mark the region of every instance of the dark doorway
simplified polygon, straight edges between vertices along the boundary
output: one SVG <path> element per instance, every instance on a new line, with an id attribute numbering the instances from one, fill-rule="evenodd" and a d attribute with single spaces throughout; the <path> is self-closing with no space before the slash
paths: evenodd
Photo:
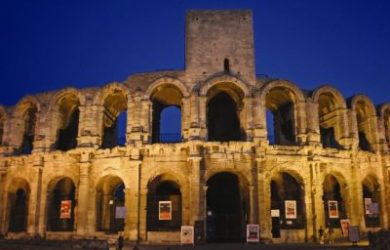
<path id="1" fill-rule="evenodd" d="M 71 149 L 76 148 L 77 144 L 78 131 L 79 121 L 79 110 L 77 107 L 72 113 L 70 116 L 69 121 L 66 127 L 62 129 L 59 130 L 58 138 L 57 143 L 57 149 L 64 151 L 70 150 Z"/>
<path id="2" fill-rule="evenodd" d="M 340 219 L 346 219 L 347 217 L 346 213 L 344 200 L 342 196 L 342 192 L 341 187 L 337 179 L 332 175 L 327 175 L 324 180 L 323 187 L 324 192 L 323 197 L 325 216 L 326 216 L 325 220 L 327 227 L 336 228 L 340 228 Z"/>
<path id="3" fill-rule="evenodd" d="M 238 177 L 233 174 L 224 172 L 217 174 L 210 178 L 207 183 L 208 187 L 207 192 L 207 240 L 210 242 L 239 242 L 243 240 L 245 234 L 244 231 L 246 223 L 246 210 L 247 204 L 244 197 L 245 195 L 241 192 Z"/>
<path id="4" fill-rule="evenodd" d="M 336 139 L 334 127 L 329 127 L 327 128 L 320 126 L 320 135 L 321 135 L 320 139 L 322 144 L 324 148 L 334 148 L 338 149 L 341 148 Z"/>
<path id="5" fill-rule="evenodd" d="M 47 231 L 73 231 L 74 227 L 74 219 L 75 197 L 75 186 L 73 182 L 70 178 L 63 178 L 56 183 L 50 190 L 48 195 L 47 218 Z M 70 205 L 70 207 L 65 207 L 64 203 Z"/>
<path id="6" fill-rule="evenodd" d="M 363 200 L 364 214 L 365 224 L 367 228 L 372 227 L 380 227 L 380 190 L 379 185 L 375 179 L 371 177 L 366 177 L 363 182 L 362 189 L 363 187 Z"/>
<path id="7" fill-rule="evenodd" d="M 178 231 L 180 230 L 182 214 L 182 202 L 180 188 L 177 183 L 169 180 L 164 180 L 160 181 L 158 176 L 154 181 L 149 184 L 148 197 L 147 222 L 147 226 L 148 230 L 153 231 Z M 167 210 L 167 216 L 165 217 L 160 216 L 160 202 L 165 202 Z"/>
<path id="8" fill-rule="evenodd" d="M 237 141 L 244 140 L 245 136 L 240 126 L 240 122 L 238 113 L 238 109 L 237 105 L 233 99 L 225 92 L 220 92 L 213 97 L 209 102 L 207 106 L 207 117 L 208 137 L 208 141 Z"/>
<path id="9" fill-rule="evenodd" d="M 107 233 L 116 233 L 119 231 L 123 231 L 125 226 L 126 209 L 125 208 L 125 187 L 123 181 L 119 177 L 115 176 L 106 176 L 98 182 L 96 190 L 96 231 L 103 231 Z"/>
<path id="10" fill-rule="evenodd" d="M 27 227 L 28 207 L 28 196 L 27 192 L 23 189 L 18 189 L 15 194 L 10 194 L 10 208 L 9 227 L 9 231 L 12 232 L 21 232 L 26 231 Z"/>

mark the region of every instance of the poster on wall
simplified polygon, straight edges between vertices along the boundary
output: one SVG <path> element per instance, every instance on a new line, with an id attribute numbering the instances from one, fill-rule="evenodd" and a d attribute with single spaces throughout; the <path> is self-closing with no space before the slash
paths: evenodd
<path id="1" fill-rule="evenodd" d="M 339 218 L 338 201 L 333 200 L 329 200 L 328 202 L 328 206 L 329 218 L 333 219 L 335 218 Z"/>
<path id="2" fill-rule="evenodd" d="M 172 202 L 170 201 L 159 201 L 159 220 L 171 220 L 172 218 Z"/>
<path id="3" fill-rule="evenodd" d="M 379 212 L 379 204 L 376 202 L 372 202 L 369 207 L 369 212 L 370 210 L 371 215 L 373 215 L 373 217 L 378 216 Z"/>
<path id="4" fill-rule="evenodd" d="M 258 243 L 259 241 L 259 225 L 257 224 L 247 224 L 247 230 L 246 238 L 248 243 Z"/>
<path id="5" fill-rule="evenodd" d="M 365 209 L 365 213 L 366 215 L 370 215 L 372 214 L 370 208 L 372 203 L 372 199 L 370 198 L 364 198 Z"/>
<path id="6" fill-rule="evenodd" d="M 181 226 L 181 230 L 180 239 L 181 245 L 189 244 L 194 245 L 194 228 L 193 226 L 189 226 L 183 225 L 185 226 Z"/>
<path id="7" fill-rule="evenodd" d="M 123 206 L 117 206 L 115 209 L 115 218 L 118 219 L 124 219 L 126 216 L 126 208 Z"/>
<path id="8" fill-rule="evenodd" d="M 280 217 L 280 210 L 278 209 L 272 209 L 271 212 L 271 217 Z"/>
<path id="9" fill-rule="evenodd" d="M 285 215 L 286 219 L 296 219 L 297 217 L 297 207 L 296 200 L 285 200 Z"/>
<path id="10" fill-rule="evenodd" d="M 350 223 L 349 219 L 340 219 L 340 222 L 342 233 L 344 236 L 348 237 L 349 227 Z"/>
<path id="11" fill-rule="evenodd" d="M 60 219 L 70 219 L 71 217 L 71 200 L 62 200 L 60 206 Z"/>

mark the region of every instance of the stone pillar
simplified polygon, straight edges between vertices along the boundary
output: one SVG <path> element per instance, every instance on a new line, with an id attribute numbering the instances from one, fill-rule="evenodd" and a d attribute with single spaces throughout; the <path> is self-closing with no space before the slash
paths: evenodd
<path id="1" fill-rule="evenodd" d="M 80 174 L 79 181 L 78 193 L 77 204 L 77 221 L 76 234 L 82 236 L 86 236 L 92 233 L 92 232 L 88 230 L 88 225 L 90 225 L 92 220 L 90 211 L 89 206 L 93 202 L 91 198 L 90 191 L 89 177 L 91 164 L 90 160 L 90 156 L 89 152 L 82 152 L 79 167 Z"/>
<path id="2" fill-rule="evenodd" d="M 184 97 L 182 98 L 181 107 L 181 136 L 184 141 L 187 141 L 189 138 L 189 131 L 191 123 L 190 102 L 190 98 L 186 98 Z"/>
<path id="3" fill-rule="evenodd" d="M 253 128 L 254 126 L 253 135 L 255 141 L 264 140 L 268 139 L 267 138 L 267 132 L 266 127 L 268 124 L 266 125 L 266 112 L 265 101 L 260 99 L 260 94 L 257 94 L 253 100 Z"/>
<path id="4" fill-rule="evenodd" d="M 141 119 L 140 117 L 141 122 L 141 126 L 143 129 L 144 135 L 144 139 L 143 137 L 144 142 L 150 142 L 151 140 L 152 134 L 151 123 L 152 119 L 152 115 L 153 111 L 152 110 L 150 101 L 147 98 L 146 100 L 142 100 L 141 107 Z"/>
<path id="5" fill-rule="evenodd" d="M 0 234 L 4 234 L 5 232 L 4 223 L 5 225 L 4 214 L 4 207 L 6 196 L 4 193 L 4 187 L 6 175 L 6 169 L 2 166 L 0 166 Z"/>
<path id="6" fill-rule="evenodd" d="M 199 96 L 199 124 L 201 131 L 200 129 L 200 134 L 199 136 L 201 140 L 206 140 L 208 136 L 207 127 L 207 96 Z"/>
<path id="7" fill-rule="evenodd" d="M 192 172 L 190 180 L 190 199 L 191 219 L 190 223 L 194 226 L 195 221 L 204 219 L 205 212 L 206 208 L 206 204 L 205 193 L 202 187 L 205 185 L 204 176 L 204 170 L 201 170 L 201 157 L 195 156 L 188 157 L 188 161 L 191 167 Z"/>
<path id="8" fill-rule="evenodd" d="M 128 185 L 125 190 L 125 206 L 127 212 L 125 222 L 125 237 L 132 241 L 138 241 L 139 239 L 140 212 L 140 197 L 139 193 L 140 189 L 140 175 L 141 161 L 137 160 L 130 160 L 129 168 L 126 172 L 127 179 L 129 180 Z"/>
<path id="9" fill-rule="evenodd" d="M 313 240 L 318 240 L 319 238 L 318 231 L 321 226 L 325 229 L 325 215 L 323 199 L 322 200 L 323 192 L 322 183 L 320 182 L 319 167 L 319 162 L 313 162 L 309 164 L 310 169 L 311 189 L 311 200 L 312 204 L 311 209 L 312 213 L 312 217 L 307 219 L 311 221 L 313 229 L 312 236 L 313 234 Z"/>
<path id="10" fill-rule="evenodd" d="M 34 157 L 33 169 L 34 175 L 34 181 L 30 185 L 31 191 L 29 201 L 27 231 L 31 235 L 40 235 L 39 228 L 39 223 L 41 215 L 41 210 L 42 188 L 42 178 L 44 163 L 43 158 L 39 154 Z"/>
<path id="11" fill-rule="evenodd" d="M 316 145 L 320 144 L 320 130 L 319 119 L 318 108 L 318 104 L 313 102 L 314 101 L 308 101 L 306 104 L 306 115 L 307 119 L 308 143 L 311 145 Z"/>
<path id="12" fill-rule="evenodd" d="M 271 201 L 270 182 L 269 178 L 264 170 L 264 166 L 262 166 L 262 159 L 257 157 L 256 162 L 258 172 L 257 176 L 258 188 L 258 213 L 260 225 L 259 224 L 260 230 L 260 238 L 265 239 L 272 239 L 271 228 L 272 230 L 272 219 L 270 214 L 271 212 Z"/>
<path id="13" fill-rule="evenodd" d="M 140 198 L 140 203 L 139 210 L 140 208 L 139 227 L 139 240 L 144 241 L 148 240 L 147 239 L 147 226 L 146 222 L 147 214 L 147 186 L 142 184 L 140 194 L 139 200 Z"/>
<path id="14" fill-rule="evenodd" d="M 255 201 L 257 200 L 255 194 L 255 189 L 254 185 L 251 185 L 248 187 L 249 191 L 249 224 L 257 224 L 256 211 L 257 206 Z"/>
<path id="15" fill-rule="evenodd" d="M 350 219 L 351 225 L 357 225 L 361 227 L 359 228 L 365 228 L 364 214 L 363 201 L 363 195 L 362 184 L 360 180 L 360 174 L 359 167 L 357 164 L 355 159 L 354 158 L 351 164 L 351 180 L 349 181 L 350 185 L 347 187 L 349 187 L 347 191 L 349 191 L 349 197 L 351 197 L 350 201 L 351 213 L 351 218 Z M 351 157 L 356 158 L 356 154 Z"/>
<path id="16" fill-rule="evenodd" d="M 339 118 L 338 123 L 340 126 L 340 137 L 339 142 L 345 150 L 346 149 L 351 149 L 353 141 L 352 140 L 351 127 L 349 123 L 350 122 L 348 111 L 347 109 L 342 109 L 337 111 L 337 115 Z"/>
<path id="17" fill-rule="evenodd" d="M 306 130 L 307 126 L 306 121 L 307 123 L 306 116 L 306 103 L 303 101 L 300 102 L 295 104 L 294 107 L 294 115 L 295 127 L 296 141 L 298 145 L 303 145 L 307 143 L 307 137 Z"/>
<path id="18" fill-rule="evenodd" d="M 302 191 L 304 191 L 305 219 L 305 242 L 311 241 L 314 237 L 315 233 L 314 227 L 315 228 L 316 223 L 314 223 L 313 218 L 313 210 L 312 190 L 312 186 L 309 179 L 303 179 L 304 183 L 302 183 L 303 187 Z"/>

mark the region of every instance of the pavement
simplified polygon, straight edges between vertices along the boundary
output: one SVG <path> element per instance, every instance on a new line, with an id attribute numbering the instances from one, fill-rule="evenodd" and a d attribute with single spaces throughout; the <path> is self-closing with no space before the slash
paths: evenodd
<path id="1" fill-rule="evenodd" d="M 190 250 L 259 250 L 339 250 L 368 250 L 367 242 L 359 242 L 357 246 L 351 246 L 351 243 L 347 242 L 330 245 L 321 245 L 313 243 L 285 244 L 257 244 L 235 243 L 213 244 L 196 245 L 195 247 L 190 245 L 183 246 L 177 245 L 171 246 L 140 245 L 135 248 L 135 246 L 130 244 L 126 244 L 123 250 Z M 44 246 L 19 245 L 14 243 L 12 244 L 8 244 L 0 243 L 0 250 L 69 250 L 72 248 L 66 249 L 62 247 Z M 115 250 L 116 248 L 112 245 L 109 250 Z"/>

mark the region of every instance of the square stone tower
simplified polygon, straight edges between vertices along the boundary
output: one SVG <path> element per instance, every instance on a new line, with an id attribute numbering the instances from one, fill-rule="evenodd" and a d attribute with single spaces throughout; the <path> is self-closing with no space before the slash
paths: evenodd
<path id="1" fill-rule="evenodd" d="M 254 84 L 255 80 L 254 48 L 253 25 L 252 12 L 248 10 L 221 10 L 214 11 L 209 10 L 189 11 L 186 18 L 186 72 L 195 78 L 202 78 L 224 72 L 228 72 L 239 77 L 250 84 Z"/>

